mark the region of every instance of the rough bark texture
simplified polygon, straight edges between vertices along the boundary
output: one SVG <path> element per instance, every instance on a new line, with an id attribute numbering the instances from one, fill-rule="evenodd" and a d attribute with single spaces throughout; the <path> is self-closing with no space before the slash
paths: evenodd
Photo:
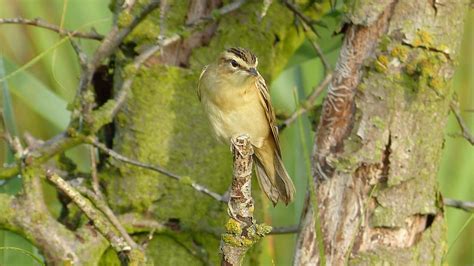
<path id="1" fill-rule="evenodd" d="M 209 24 L 198 31 L 164 48 L 161 55 L 149 60 L 147 67 L 140 70 L 133 84 L 132 92 L 115 121 L 116 128 L 113 148 L 120 153 L 140 161 L 159 165 L 183 176 L 187 176 L 219 193 L 225 193 L 232 180 L 231 154 L 228 147 L 220 145 L 215 141 L 196 95 L 196 87 L 199 74 L 203 66 L 216 58 L 221 51 L 231 46 L 241 46 L 251 49 L 259 58 L 259 70 L 268 81 L 285 66 L 286 60 L 303 41 L 304 35 L 298 34 L 290 19 L 291 13 L 278 3 L 272 3 L 264 19 L 258 18 L 263 4 L 259 1 L 249 1 L 238 9 L 220 18 L 219 22 Z M 227 206 L 162 175 L 111 160 L 112 167 L 100 173 L 106 187 L 108 200 L 114 210 L 120 213 L 134 212 L 176 225 L 177 231 L 164 234 L 156 234 L 148 245 L 147 254 L 158 265 L 174 265 L 219 264 L 219 238 L 212 229 L 224 227 Z M 162 34 L 166 36 L 181 31 L 186 23 L 191 23 L 197 18 L 209 16 L 214 8 L 222 6 L 221 1 L 193 1 L 168 1 L 165 20 L 166 28 Z M 137 48 L 153 40 L 160 30 L 159 12 L 154 12 L 131 35 L 128 40 L 135 43 Z M 117 69 L 125 69 L 126 58 L 119 54 L 117 58 Z M 117 75 L 114 86 L 119 86 L 122 77 Z M 115 260 L 110 251 L 104 261 Z M 248 255 L 252 261 L 257 258 Z M 121 74 L 127 76 L 126 70 Z"/>
<path id="2" fill-rule="evenodd" d="M 271 230 L 271 227 L 256 224 L 254 213 L 255 207 L 251 191 L 253 163 L 252 156 L 254 153 L 249 137 L 244 135 L 236 138 L 232 140 L 233 164 L 233 174 L 228 205 L 228 210 L 229 219 L 226 224 L 226 230 L 222 237 L 220 247 L 222 254 L 222 258 L 221 265 L 241 265 L 247 251 L 262 237 Z"/>
<path id="3" fill-rule="evenodd" d="M 310 265 L 321 264 L 323 260 L 330 265 L 356 264 L 371 265 L 383 262 L 411 265 L 441 264 L 446 246 L 445 226 L 441 197 L 435 180 L 444 138 L 443 130 L 446 123 L 452 91 L 450 84 L 461 39 L 465 12 L 469 4 L 465 1 L 448 0 L 440 1 L 420 1 L 400 0 L 396 1 L 356 1 L 348 4 L 349 25 L 345 40 L 325 104 L 315 141 L 314 162 L 313 160 L 315 189 L 310 207 L 306 208 L 302 222 L 303 228 L 298 238 L 295 260 L 295 265 Z M 331 178 L 324 181 L 317 181 L 325 177 Z"/>

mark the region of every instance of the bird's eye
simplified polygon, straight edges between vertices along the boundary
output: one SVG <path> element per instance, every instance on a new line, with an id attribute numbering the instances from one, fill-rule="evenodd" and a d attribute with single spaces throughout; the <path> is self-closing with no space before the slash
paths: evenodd
<path id="1" fill-rule="evenodd" d="M 233 68 L 234 67 L 235 68 L 239 66 L 239 65 L 235 60 L 231 60 L 230 62 Z"/>

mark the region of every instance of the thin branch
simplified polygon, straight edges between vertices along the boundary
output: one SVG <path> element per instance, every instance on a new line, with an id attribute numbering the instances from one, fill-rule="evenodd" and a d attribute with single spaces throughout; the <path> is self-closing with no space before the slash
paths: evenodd
<path id="1" fill-rule="evenodd" d="M 103 199 L 102 194 L 100 190 L 100 186 L 97 171 L 97 162 L 96 149 L 94 146 L 90 146 L 89 149 L 90 155 L 91 167 L 92 187 L 95 194 L 96 195 L 100 198 Z"/>
<path id="2" fill-rule="evenodd" d="M 152 232 L 162 232 L 168 229 L 166 225 L 159 222 L 153 219 L 147 218 L 137 214 L 132 213 L 129 213 L 118 216 L 120 222 L 127 230 L 131 234 L 135 233 Z"/>
<path id="3" fill-rule="evenodd" d="M 47 161 L 52 157 L 56 155 L 80 144 L 84 141 L 78 137 L 70 137 L 67 132 L 63 132 L 43 143 L 36 148 L 31 150 L 27 150 L 22 154 L 23 160 L 26 166 L 33 165 L 38 165 L 43 163 Z M 6 179 L 16 175 L 19 173 L 19 165 L 16 163 L 6 167 L 0 168 L 0 179 Z"/>
<path id="4" fill-rule="evenodd" d="M 93 223 L 95 228 L 106 238 L 114 249 L 118 252 L 130 251 L 132 249 L 121 236 L 117 234 L 114 227 L 108 221 L 92 204 L 89 200 L 85 198 L 73 187 L 65 181 L 58 175 L 49 169 L 46 174 L 47 179 L 52 182 L 55 186 L 69 197 L 86 215 Z"/>
<path id="5" fill-rule="evenodd" d="M 279 129 L 281 130 L 285 128 L 292 123 L 301 115 L 313 109 L 316 105 L 316 101 L 319 96 L 320 96 L 331 80 L 332 78 L 332 73 L 328 73 L 330 74 L 327 74 L 323 81 L 315 88 L 314 88 L 312 92 L 303 103 L 301 103 L 299 107 L 286 119 L 285 119 L 281 125 L 279 125 Z"/>
<path id="6" fill-rule="evenodd" d="M 293 12 L 296 16 L 300 18 L 303 23 L 302 24 L 305 29 L 305 32 L 309 30 L 319 37 L 319 35 L 312 22 L 311 23 L 311 19 L 306 16 L 292 3 L 287 0 L 282 1 L 288 9 Z M 323 64 L 325 71 L 330 71 L 331 67 L 322 50 L 318 44 L 308 36 L 307 36 L 309 41 L 320 58 Z"/>
<path id="7" fill-rule="evenodd" d="M 119 30 L 116 28 L 112 29 L 109 34 L 105 37 L 100 46 L 96 51 L 93 58 L 91 62 L 91 69 L 95 70 L 100 64 L 102 60 L 110 56 L 123 41 L 135 28 L 144 19 L 154 10 L 159 7 L 160 1 L 156 0 L 152 0 L 151 2 L 146 5 L 132 21 L 129 25 Z"/>
<path id="8" fill-rule="evenodd" d="M 450 107 L 455 116 L 456 119 L 461 128 L 462 132 L 460 135 L 466 139 L 471 145 L 474 145 L 474 137 L 470 131 L 469 127 L 466 124 L 460 113 L 459 107 L 458 103 L 452 101 Z"/>
<path id="9" fill-rule="evenodd" d="M 208 189 L 208 188 L 193 181 L 188 177 L 180 176 L 165 169 L 159 166 L 149 164 L 140 162 L 124 156 L 118 153 L 113 150 L 108 148 L 103 144 L 92 138 L 87 138 L 88 143 L 93 145 L 111 157 L 117 160 L 133 165 L 154 171 L 164 175 L 188 185 L 192 187 L 197 191 L 205 194 L 219 201 L 224 201 L 221 195 Z"/>
<path id="10" fill-rule="evenodd" d="M 272 235 L 285 234 L 294 234 L 299 232 L 299 229 L 300 231 L 299 225 L 291 225 L 293 226 L 279 227 L 274 227 L 270 233 L 268 233 Z"/>
<path id="11" fill-rule="evenodd" d="M 74 187 L 82 194 L 89 198 L 93 203 L 107 218 L 113 226 L 117 229 L 120 234 L 132 248 L 137 248 L 138 246 L 130 236 L 119 221 L 113 212 L 107 204 L 102 196 L 101 197 L 102 193 L 98 194 L 84 187 L 80 186 Z"/>
<path id="12" fill-rule="evenodd" d="M 153 0 L 146 5 L 132 21 L 129 25 L 120 29 L 115 25 L 112 29 L 102 41 L 100 45 L 96 50 L 92 58 L 88 63 L 86 69 L 82 72 L 77 92 L 76 93 L 75 102 L 80 109 L 74 110 L 71 122 L 75 122 L 77 117 L 80 121 L 84 120 L 89 127 L 92 122 L 90 115 L 93 108 L 93 102 L 87 99 L 86 93 L 88 89 L 95 71 L 99 67 L 103 60 L 113 54 L 126 37 L 136 28 L 143 19 L 159 6 L 160 1 L 156 0 Z"/>
<path id="13" fill-rule="evenodd" d="M 70 38 L 70 43 L 79 59 L 79 62 L 82 70 L 85 71 L 87 68 L 87 63 L 88 61 L 86 53 L 84 52 L 83 51 L 79 45 L 74 39 Z"/>
<path id="14" fill-rule="evenodd" d="M 197 20 L 193 22 L 187 24 L 188 27 L 195 27 L 200 25 L 206 22 L 214 21 L 217 18 L 232 12 L 240 8 L 246 1 L 247 0 L 236 0 L 218 9 L 213 11 L 211 15 L 200 18 Z"/>
<path id="15" fill-rule="evenodd" d="M 459 209 L 463 210 L 467 212 L 474 213 L 474 202 L 470 201 L 462 201 L 448 198 L 444 198 L 444 202 L 443 200 L 445 206 Z"/>
<path id="16" fill-rule="evenodd" d="M 53 31 L 57 33 L 61 36 L 69 36 L 87 39 L 98 40 L 103 40 L 104 36 L 94 31 L 88 32 L 83 32 L 63 29 L 56 25 L 47 22 L 39 18 L 33 19 L 27 19 L 17 17 L 19 18 L 0 18 L 0 24 L 15 24 L 28 25 L 46 29 Z"/>

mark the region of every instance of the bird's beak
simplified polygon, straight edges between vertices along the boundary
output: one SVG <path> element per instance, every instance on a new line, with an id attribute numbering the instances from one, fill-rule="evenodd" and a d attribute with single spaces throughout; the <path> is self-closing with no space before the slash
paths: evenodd
<path id="1" fill-rule="evenodd" d="M 251 68 L 247 71 L 253 76 L 258 76 L 258 72 L 257 72 L 256 68 Z"/>

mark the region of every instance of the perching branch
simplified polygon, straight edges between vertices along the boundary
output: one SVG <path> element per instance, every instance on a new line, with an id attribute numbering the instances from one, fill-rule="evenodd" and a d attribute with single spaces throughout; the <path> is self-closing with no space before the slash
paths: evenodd
<path id="1" fill-rule="evenodd" d="M 459 104 L 455 102 L 452 102 L 450 106 L 451 109 L 454 114 L 457 121 L 461 128 L 462 132 L 460 135 L 466 139 L 471 145 L 474 145 L 474 135 L 471 133 L 469 128 L 466 124 L 460 113 L 459 106 Z"/>
<path id="2" fill-rule="evenodd" d="M 228 214 L 230 217 L 226 225 L 226 233 L 222 234 L 221 244 L 222 258 L 221 265 L 241 265 L 243 259 L 247 250 L 255 244 L 259 240 L 271 231 L 271 227 L 263 224 L 257 224 L 253 216 L 254 206 L 254 202 L 251 193 L 251 181 L 253 161 L 252 156 L 254 152 L 248 135 L 243 135 L 232 139 L 233 165 L 233 176 L 228 207 Z"/>
<path id="3" fill-rule="evenodd" d="M 197 191 L 205 194 L 219 201 L 224 201 L 222 196 L 217 193 L 210 190 L 208 188 L 193 181 L 188 177 L 180 176 L 165 169 L 159 166 L 149 164 L 137 161 L 130 158 L 124 156 L 108 148 L 103 144 L 92 138 L 88 138 L 88 142 L 96 147 L 111 157 L 117 160 L 133 165 L 154 171 L 174 179 L 183 183 L 191 186 Z"/>
<path id="4" fill-rule="evenodd" d="M 0 18 L 0 24 L 15 24 L 28 25 L 46 29 L 53 31 L 57 33 L 61 36 L 68 36 L 87 39 L 96 40 L 103 40 L 104 36 L 94 31 L 88 32 L 82 32 L 74 30 L 69 30 L 63 29 L 58 26 L 47 22 L 40 18 L 30 19 L 23 18 L 17 17 L 19 18 Z"/>

